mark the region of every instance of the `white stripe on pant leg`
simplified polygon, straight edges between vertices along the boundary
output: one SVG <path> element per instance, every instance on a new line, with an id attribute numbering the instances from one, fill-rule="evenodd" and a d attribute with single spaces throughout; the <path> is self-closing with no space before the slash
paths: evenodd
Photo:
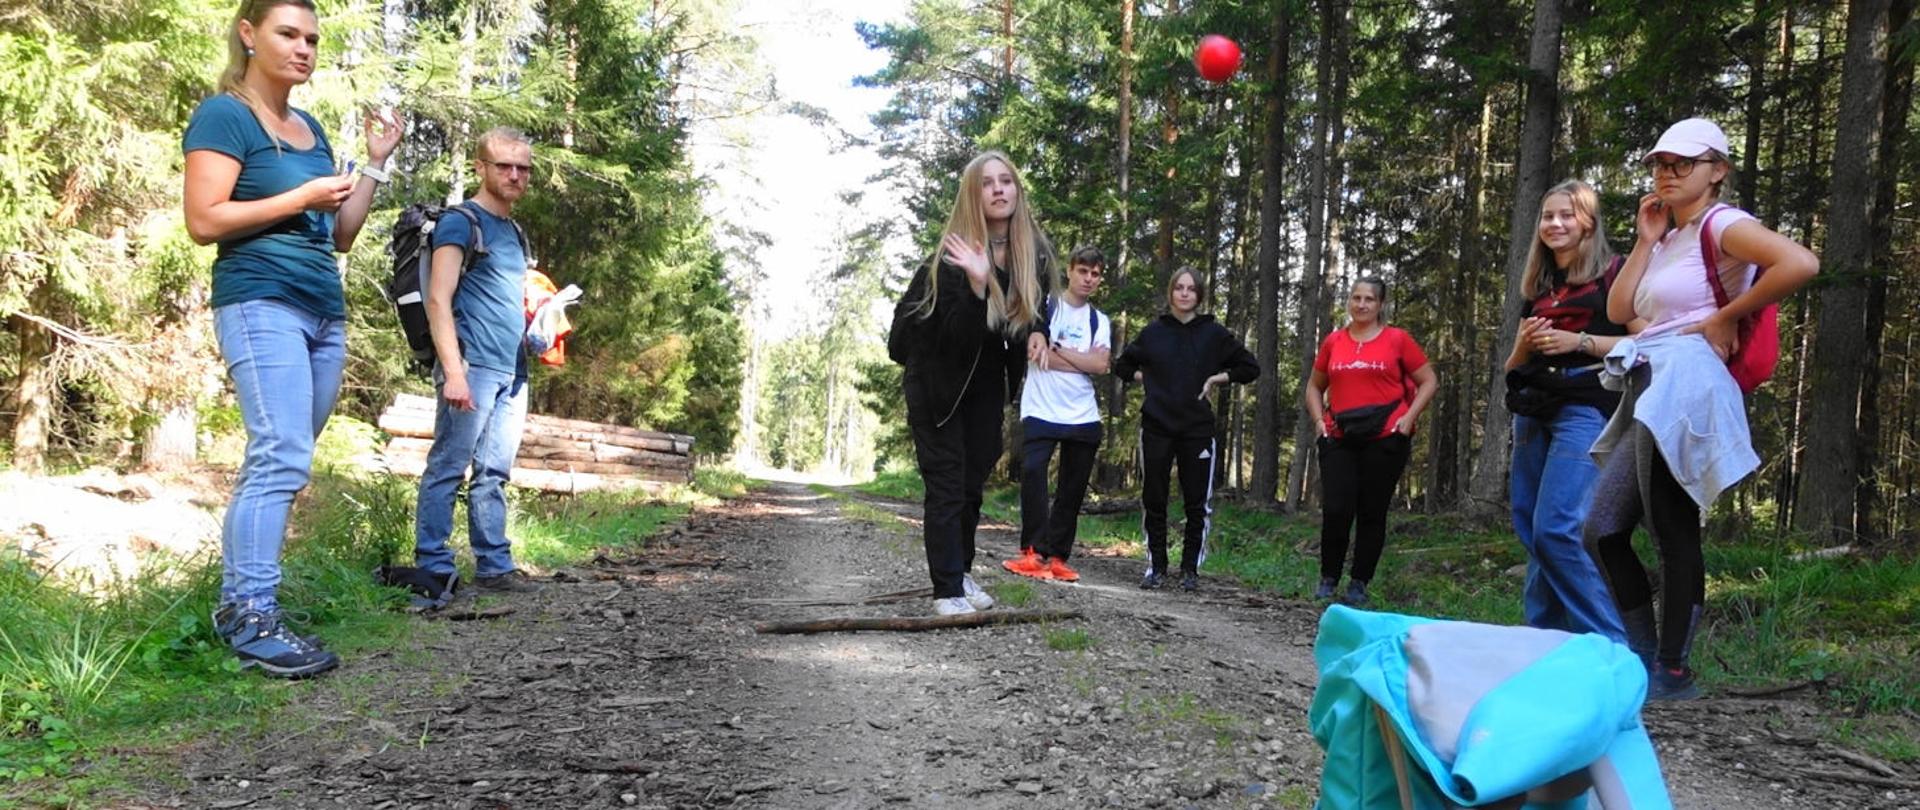
<path id="1" fill-rule="evenodd" d="M 1150 576 L 1155 573 L 1152 560 L 1151 543 L 1150 537 L 1147 532 L 1146 504 L 1143 497 L 1141 510 L 1140 527 L 1143 539 L 1147 546 L 1147 566 L 1146 575 Z M 1144 427 L 1142 427 L 1137 435 L 1137 442 L 1136 449 L 1143 473 L 1148 470 L 1149 463 L 1144 451 Z"/>
<path id="2" fill-rule="evenodd" d="M 1206 494 L 1203 504 L 1203 519 L 1199 554 L 1194 566 L 1196 572 L 1206 559 L 1210 540 L 1211 500 L 1214 490 L 1214 478 L 1217 467 L 1217 439 L 1210 439 L 1208 454 L 1208 474 Z"/>

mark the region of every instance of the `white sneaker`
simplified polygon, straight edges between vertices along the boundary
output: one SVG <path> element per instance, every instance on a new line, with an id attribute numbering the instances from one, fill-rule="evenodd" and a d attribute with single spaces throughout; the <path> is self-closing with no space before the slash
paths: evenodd
<path id="1" fill-rule="evenodd" d="M 994 606 L 994 599 L 976 584 L 970 575 L 963 575 L 963 597 L 974 610 L 987 610 Z"/>
<path id="2" fill-rule="evenodd" d="M 950 597 L 934 599 L 934 613 L 943 616 L 970 614 L 975 612 L 974 608 L 965 597 Z"/>

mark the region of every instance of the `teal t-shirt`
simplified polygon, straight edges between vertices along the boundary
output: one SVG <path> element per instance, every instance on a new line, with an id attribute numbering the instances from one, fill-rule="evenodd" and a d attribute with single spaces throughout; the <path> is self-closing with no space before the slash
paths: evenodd
<path id="1" fill-rule="evenodd" d="M 452 306 L 463 355 L 469 366 L 518 375 L 525 331 L 524 289 L 528 260 L 513 221 L 495 215 L 470 200 L 461 206 L 478 216 L 487 254 L 473 261 L 457 287 Z M 435 249 L 451 244 L 466 251 L 472 231 L 469 219 L 451 211 L 438 220 L 431 239 Z"/>
<path id="2" fill-rule="evenodd" d="M 256 232 L 220 242 L 213 268 L 212 307 L 254 300 L 275 298 L 321 318 L 345 318 L 343 284 L 334 259 L 334 214 L 306 210 Z M 209 150 L 232 157 L 242 164 L 230 199 L 242 202 L 269 198 L 336 171 L 330 146 L 319 123 L 304 111 L 295 109 L 313 132 L 316 144 L 309 150 L 295 150 L 283 144 L 278 148 L 248 106 L 236 97 L 222 93 L 206 99 L 194 110 L 183 137 L 183 152 Z"/>

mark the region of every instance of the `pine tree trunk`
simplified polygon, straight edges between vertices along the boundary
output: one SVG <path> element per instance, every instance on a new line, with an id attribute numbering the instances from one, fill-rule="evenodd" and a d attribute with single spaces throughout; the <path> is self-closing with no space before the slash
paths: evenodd
<path id="1" fill-rule="evenodd" d="M 1134 235 L 1130 214 L 1130 178 L 1133 107 L 1133 42 L 1134 0 L 1121 0 L 1120 83 L 1118 95 L 1118 164 L 1116 168 L 1119 200 L 1120 233 L 1116 259 L 1110 270 L 1109 289 L 1124 290 L 1130 261 L 1130 247 Z M 1131 455 L 1126 449 L 1131 443 L 1119 440 L 1126 403 L 1126 381 L 1110 374 L 1104 381 L 1107 398 L 1105 412 L 1106 436 L 1094 476 L 1095 489 L 1107 491 L 1117 490 L 1124 485 Z M 1115 314 L 1113 322 L 1109 324 L 1111 345 L 1115 354 L 1124 346 L 1130 324 L 1127 314 L 1123 311 Z"/>
<path id="2" fill-rule="evenodd" d="M 1321 41 L 1316 62 L 1316 111 L 1309 162 L 1307 189 L 1306 256 L 1301 285 L 1301 307 L 1295 347 L 1303 362 L 1297 390 L 1304 391 L 1312 373 L 1312 363 L 1321 335 L 1321 315 L 1326 306 L 1324 298 L 1324 263 L 1326 251 L 1326 215 L 1329 123 L 1333 110 L 1335 40 L 1339 17 L 1337 0 L 1319 0 Z M 1294 453 L 1284 497 L 1291 510 L 1303 506 L 1316 429 L 1308 420 L 1299 420 L 1294 435 Z"/>
<path id="3" fill-rule="evenodd" d="M 1528 253 L 1535 236 L 1538 205 L 1552 177 L 1552 153 L 1557 127 L 1558 89 L 1562 25 L 1562 0 L 1535 0 L 1529 61 L 1525 112 L 1509 226 L 1510 237 L 1501 320 L 1485 368 L 1498 368 L 1501 358 L 1508 354 L 1519 322 L 1522 278 Z M 1511 460 L 1511 418 L 1504 405 L 1505 375 L 1492 373 L 1482 424 L 1480 450 L 1475 460 L 1466 505 L 1469 512 L 1489 518 L 1506 510 L 1505 487 Z"/>
<path id="4" fill-rule="evenodd" d="M 1879 152 L 1870 242 L 1874 249 L 1870 265 L 1878 270 L 1869 282 L 1866 313 L 1868 353 L 1863 381 L 1858 442 L 1861 476 L 1856 513 L 1856 534 L 1868 537 L 1894 537 L 1880 497 L 1888 477 L 1881 462 L 1888 454 L 1882 446 L 1882 368 L 1889 275 L 1894 262 L 1892 213 L 1900 184 L 1899 157 L 1907 139 L 1907 119 L 1911 108 L 1915 62 L 1911 50 L 1900 49 L 1890 53 Z M 1915 0 L 1893 0 L 1889 13 L 1890 40 L 1908 30 L 1914 21 Z"/>
<path id="5" fill-rule="evenodd" d="M 14 408 L 15 418 L 12 435 L 12 467 L 31 474 L 39 474 L 45 467 L 54 395 L 57 385 L 51 362 L 54 346 L 53 334 L 38 323 L 16 316 L 11 319 L 18 355 Z M 31 295 L 29 300 L 39 303 L 47 299 L 44 285 Z"/>
<path id="6" fill-rule="evenodd" d="M 146 428 L 141 443 L 141 463 L 145 469 L 159 471 L 178 471 L 190 467 L 197 456 L 197 410 L 191 401 L 172 406 Z"/>
<path id="7" fill-rule="evenodd" d="M 1878 157 L 1884 92 L 1889 0 L 1853 0 L 1849 3 L 1847 35 L 1831 173 L 1831 203 L 1821 265 L 1833 281 L 1820 291 L 1810 360 L 1811 388 L 1819 393 L 1823 404 L 1810 413 L 1804 474 L 1800 476 L 1793 526 L 1837 543 L 1854 531 L 1856 497 L 1863 473 L 1855 444 L 1868 348 L 1866 318 L 1867 279 L 1873 271 L 1871 238 L 1874 165 Z"/>
<path id="8" fill-rule="evenodd" d="M 1277 365 L 1279 351 L 1278 312 L 1280 277 L 1282 194 L 1287 142 L 1285 132 L 1291 29 L 1287 11 L 1291 3 L 1279 2 L 1272 23 L 1267 66 L 1268 95 L 1265 102 L 1260 151 L 1261 192 L 1258 224 L 1257 275 L 1257 298 L 1255 306 L 1256 353 L 1261 372 L 1256 381 L 1252 441 L 1253 464 L 1250 489 L 1255 504 L 1272 503 L 1279 485 L 1279 455 L 1277 417 L 1283 405 Z"/>

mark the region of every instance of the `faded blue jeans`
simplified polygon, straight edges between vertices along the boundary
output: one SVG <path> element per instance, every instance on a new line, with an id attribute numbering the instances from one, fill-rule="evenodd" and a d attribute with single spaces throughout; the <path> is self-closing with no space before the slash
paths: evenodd
<path id="1" fill-rule="evenodd" d="M 345 360 L 345 326 L 342 320 L 320 318 L 279 300 L 259 299 L 221 306 L 214 311 L 216 337 L 248 435 L 245 455 L 222 528 L 223 569 L 220 604 L 248 603 L 268 613 L 277 607 L 277 587 L 281 580 L 280 554 L 294 497 L 309 481 L 316 440 L 327 422 L 341 384 Z"/>
<path id="2" fill-rule="evenodd" d="M 1608 421 L 1599 408 L 1586 404 L 1566 403 L 1548 420 L 1515 415 L 1510 489 L 1513 527 L 1529 558 L 1524 595 L 1525 620 L 1529 626 L 1580 633 L 1593 632 L 1624 643 L 1624 630 L 1606 583 L 1583 545 L 1582 531 L 1598 471 L 1588 451 Z"/>
<path id="3" fill-rule="evenodd" d="M 419 486 L 416 519 L 416 566 L 441 576 L 455 572 L 454 556 L 447 544 L 452 532 L 455 498 L 470 466 L 473 472 L 467 488 L 469 544 L 475 559 L 475 576 L 489 577 L 515 571 L 506 531 L 507 507 L 505 489 L 519 444 L 527 406 L 526 378 L 472 366 L 465 373 L 475 408 L 469 412 L 452 408 L 442 396 L 437 398 L 434 439 Z M 433 372 L 437 391 L 445 380 L 438 365 Z"/>

